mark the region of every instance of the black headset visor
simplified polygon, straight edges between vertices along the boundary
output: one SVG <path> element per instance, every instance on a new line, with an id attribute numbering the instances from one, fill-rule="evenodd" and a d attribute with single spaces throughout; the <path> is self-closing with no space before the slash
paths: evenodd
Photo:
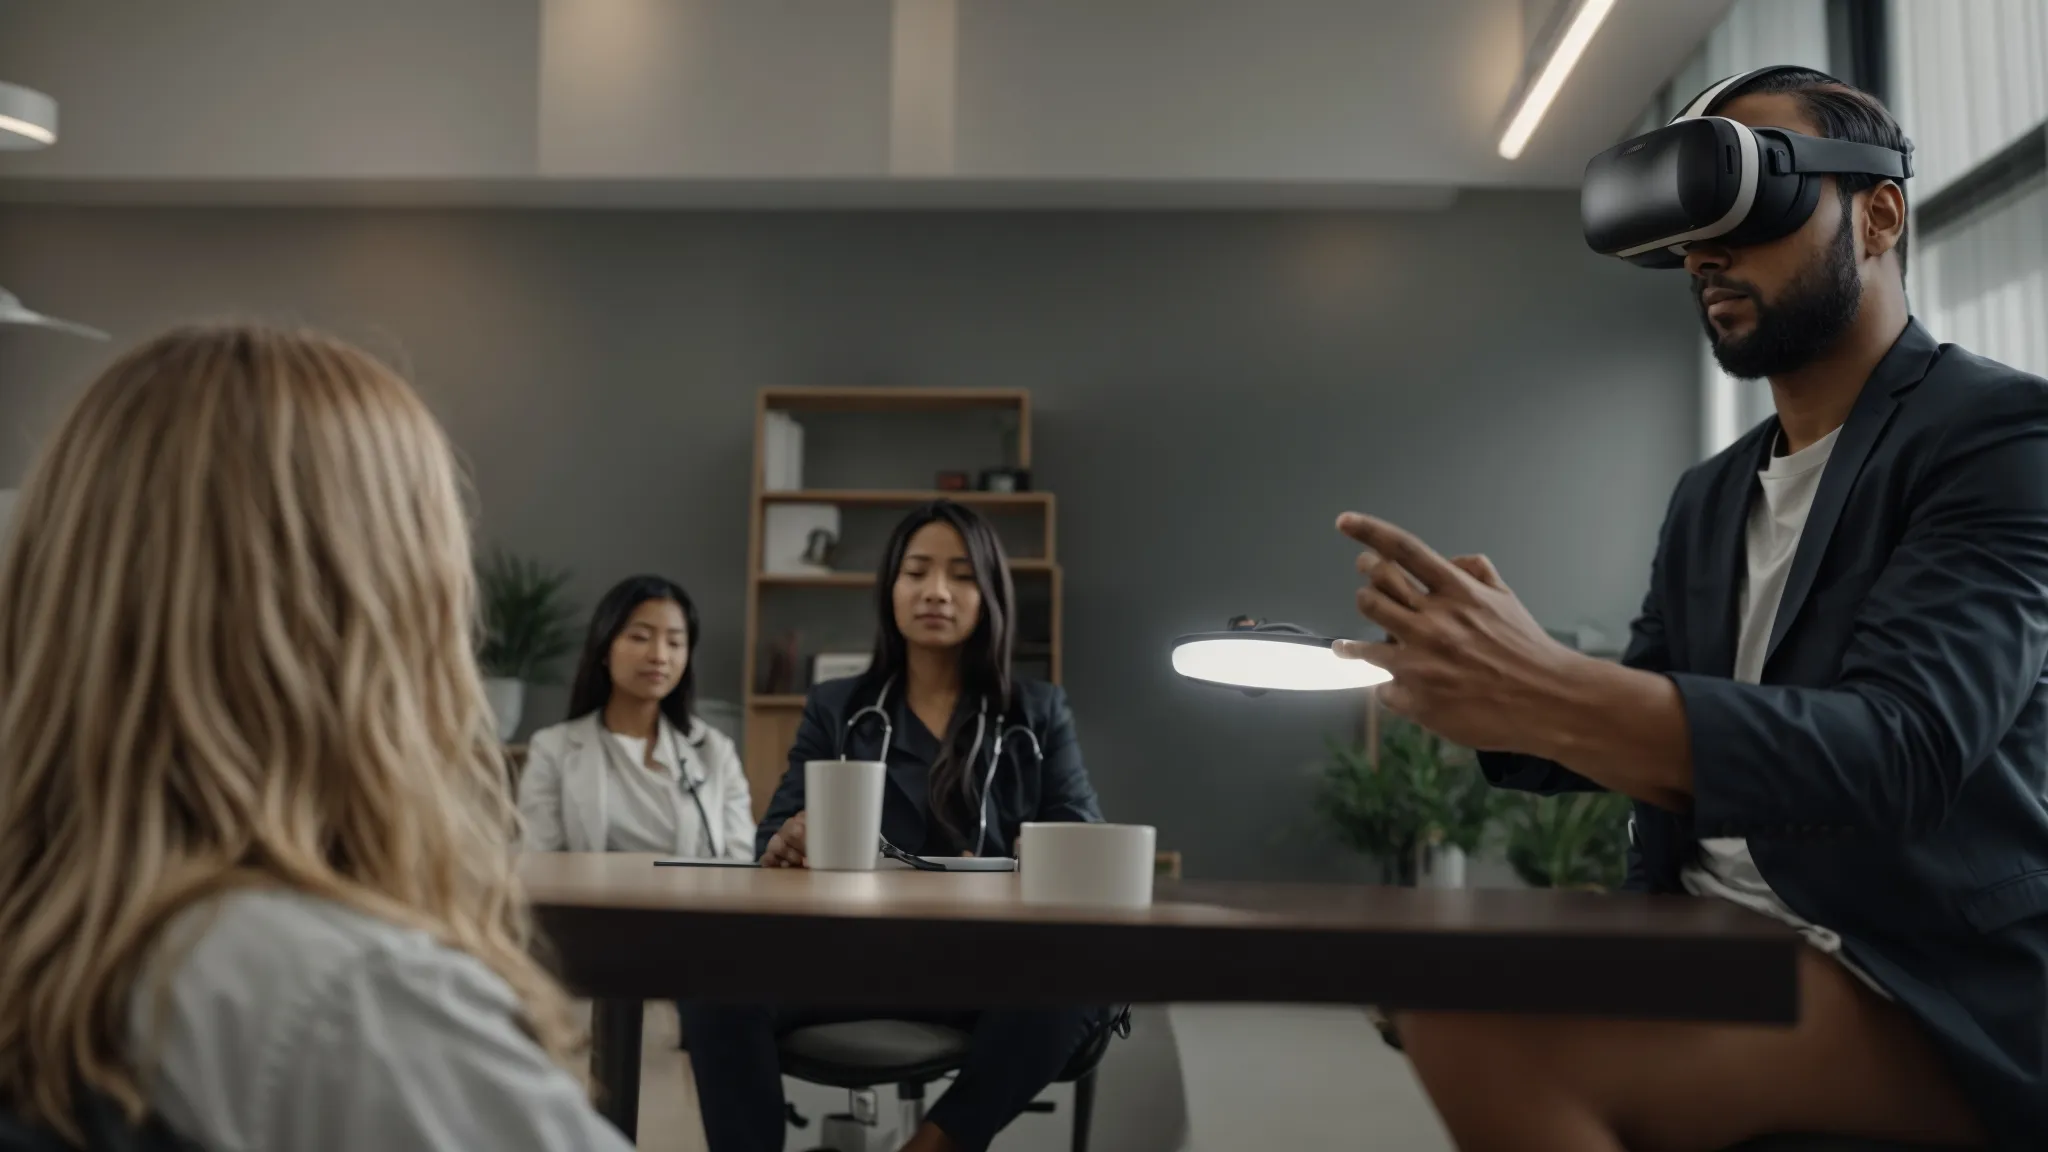
<path id="1" fill-rule="evenodd" d="M 1619 255 L 1649 245 L 1648 258 L 1660 261 L 1669 255 L 1658 241 L 1702 230 L 1727 217 L 1741 197 L 1739 153 L 1744 143 L 1727 121 L 1716 118 L 1683 121 L 1624 142 L 1600 154 L 1588 164 L 1582 186 L 1582 223 L 1588 245 L 1604 255 Z"/>
<path id="2" fill-rule="evenodd" d="M 1707 240 L 1736 246 L 1759 243 L 1789 235 L 1810 219 L 1826 175 L 1862 174 L 1903 181 L 1911 175 L 1910 152 L 1766 127 L 1752 128 L 1731 119 L 1699 114 L 1721 92 L 1773 69 L 1763 69 L 1715 84 L 1668 125 L 1615 145 L 1589 161 L 1582 186 L 1582 227 L 1592 250 L 1650 268 L 1682 267 L 1686 245 Z"/>

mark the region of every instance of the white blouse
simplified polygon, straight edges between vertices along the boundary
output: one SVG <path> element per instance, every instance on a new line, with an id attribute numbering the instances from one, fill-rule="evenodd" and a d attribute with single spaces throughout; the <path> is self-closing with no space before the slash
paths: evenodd
<path id="1" fill-rule="evenodd" d="M 701 845 L 703 836 L 695 800 L 687 791 L 675 748 L 681 738 L 664 718 L 660 723 L 652 770 L 647 765 L 647 740 L 610 731 L 608 734 L 621 755 L 606 757 L 611 788 L 608 793 L 606 841 L 607 851 L 666 853 L 676 852 L 678 845 L 697 846 L 689 855 L 709 855 L 709 848 Z"/>
<path id="2" fill-rule="evenodd" d="M 518 783 L 518 802 L 523 824 L 522 843 L 529 851 L 641 851 L 681 857 L 711 857 L 749 861 L 755 859 L 756 824 L 745 769 L 731 740 L 701 721 L 687 737 L 663 718 L 656 760 L 662 771 L 649 771 L 640 742 L 605 730 L 597 711 L 534 733 Z"/>
<path id="3" fill-rule="evenodd" d="M 512 989 L 480 962 L 429 937 L 318 898 L 281 890 L 232 893 L 180 915 L 166 931 L 130 1001 L 130 1046 L 152 1107 L 174 1130 L 212 1152 L 410 1152 L 462 1148 L 548 1152 L 589 1149 L 623 1152 L 631 1145 L 593 1109 L 583 1089 L 522 1030 Z"/>

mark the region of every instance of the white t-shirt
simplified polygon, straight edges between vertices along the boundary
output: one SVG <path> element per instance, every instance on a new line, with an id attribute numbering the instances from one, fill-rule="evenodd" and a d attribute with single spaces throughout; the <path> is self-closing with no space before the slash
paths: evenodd
<path id="1" fill-rule="evenodd" d="M 511 987 L 480 962 L 427 936 L 317 897 L 288 891 L 243 891 L 188 910 L 174 919 L 154 949 L 129 1004 L 129 1046 L 153 1111 L 184 1137 L 213 1152 L 433 1152 L 446 1149 L 491 1149 L 512 1152 L 628 1152 L 629 1143 L 594 1111 L 581 1084 L 549 1059 L 522 1027 Z"/>
<path id="2" fill-rule="evenodd" d="M 1740 595 L 1738 637 L 1733 679 L 1741 683 L 1760 684 L 1775 619 L 1810 509 L 1839 432 L 1839 427 L 1815 443 L 1787 456 L 1773 456 L 1759 476 L 1761 496 L 1749 510 L 1745 536 L 1746 576 Z M 1702 838 L 1698 861 L 1682 869 L 1681 880 L 1690 893 L 1726 899 L 1793 925 L 1816 948 L 1840 958 L 1841 940 L 1837 933 L 1804 920 L 1788 907 L 1760 874 L 1745 837 Z M 1850 969 L 1879 992 L 1885 991 L 1850 964 Z"/>
<path id="3" fill-rule="evenodd" d="M 678 737 L 665 718 L 658 722 L 660 738 L 656 742 L 653 770 L 647 767 L 647 740 L 606 730 L 625 758 L 606 757 L 611 785 L 606 804 L 608 851 L 674 853 L 678 844 L 678 833 L 686 828 L 699 839 L 703 833 L 687 790 L 675 746 Z M 704 844 L 697 850 L 708 855 L 711 848 Z"/>

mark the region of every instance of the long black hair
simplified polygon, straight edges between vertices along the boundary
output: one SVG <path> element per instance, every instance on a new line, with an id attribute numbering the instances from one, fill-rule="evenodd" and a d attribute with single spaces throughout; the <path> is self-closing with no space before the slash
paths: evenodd
<path id="1" fill-rule="evenodd" d="M 686 624 L 686 663 L 679 682 L 660 703 L 660 711 L 685 738 L 694 737 L 695 655 L 700 638 L 699 617 L 693 602 L 681 586 L 659 575 L 640 575 L 627 578 L 608 591 L 595 607 L 570 694 L 567 719 L 575 719 L 603 709 L 614 691 L 608 665 L 612 646 L 640 604 L 658 600 L 673 601 L 681 608 Z"/>
<path id="2" fill-rule="evenodd" d="M 896 526 L 886 546 L 876 582 L 878 626 L 872 666 L 866 676 L 877 688 L 893 680 L 901 689 L 907 677 L 907 642 L 895 620 L 894 591 L 912 536 L 936 521 L 951 525 L 963 539 L 981 596 L 981 614 L 960 655 L 961 699 L 976 711 L 986 702 L 989 728 L 983 733 L 983 754 L 1009 712 L 1012 689 L 1011 663 L 1014 644 L 1014 587 L 1005 551 L 992 525 L 976 511 L 951 501 L 939 500 L 915 508 Z M 975 720 L 969 708 L 958 708 L 941 737 L 941 753 L 930 771 L 930 808 L 943 829 L 957 842 L 965 842 L 982 786 L 968 763 L 974 741 Z"/>

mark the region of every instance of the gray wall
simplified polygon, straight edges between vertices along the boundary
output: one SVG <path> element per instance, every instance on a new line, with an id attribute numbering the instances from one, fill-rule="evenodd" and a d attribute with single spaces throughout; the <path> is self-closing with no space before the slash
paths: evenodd
<path id="1" fill-rule="evenodd" d="M 1092 771 L 1112 818 L 1153 822 L 1196 876 L 1311 877 L 1356 871 L 1314 832 L 1306 776 L 1325 739 L 1353 723 L 1352 703 L 1328 699 L 1222 696 L 1177 680 L 1166 665 L 1168 639 L 1244 611 L 1337 632 L 1354 630 L 1352 554 L 1330 527 L 1339 510 L 1367 509 L 1416 528 L 1443 550 L 1486 550 L 1541 619 L 1557 627 L 1594 622 L 1615 634 L 1637 602 L 1669 486 L 1699 444 L 1695 326 L 1680 283 L 1588 255 L 1569 193 L 1484 193 L 1439 214 L 736 214 L 298 209 L 0 208 L 0 281 L 35 306 L 137 338 L 179 318 L 238 311 L 314 323 L 356 338 L 405 365 L 468 456 L 482 503 L 482 536 L 574 567 L 585 604 L 619 574 L 660 569 L 691 587 L 706 614 L 703 677 L 710 694 L 737 698 L 752 397 L 760 386 L 826 384 L 1022 386 L 1034 389 L 1039 484 L 1060 494 L 1060 552 L 1067 571 L 1067 673 Z M 110 352 L 41 332 L 0 329 L 0 488 L 15 482 L 63 403 Z"/>

